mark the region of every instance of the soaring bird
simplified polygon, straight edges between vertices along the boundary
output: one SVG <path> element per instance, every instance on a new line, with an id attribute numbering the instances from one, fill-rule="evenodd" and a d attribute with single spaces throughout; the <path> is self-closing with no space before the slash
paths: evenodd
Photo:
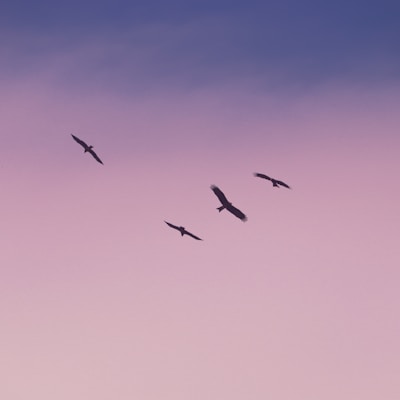
<path id="1" fill-rule="evenodd" d="M 272 181 L 273 187 L 279 187 L 281 186 L 291 189 L 289 185 L 288 185 L 282 181 L 272 178 L 264 174 L 260 173 L 254 173 L 254 176 L 268 180 Z"/>
<path id="2" fill-rule="evenodd" d="M 212 184 L 211 188 L 212 190 L 218 198 L 222 205 L 223 206 L 221 206 L 217 208 L 220 213 L 223 209 L 225 209 L 230 212 L 238 218 L 242 220 L 242 221 L 246 221 L 247 219 L 246 215 L 238 209 L 231 204 L 227 199 L 223 192 L 216 186 Z"/>
<path id="3" fill-rule="evenodd" d="M 84 153 L 88 152 L 93 156 L 95 160 L 102 164 L 104 164 L 103 163 L 99 157 L 97 155 L 93 149 L 93 147 L 91 144 L 90 146 L 80 139 L 72 134 L 71 134 L 74 140 L 84 148 Z"/>
<path id="4" fill-rule="evenodd" d="M 184 236 L 185 234 L 192 237 L 193 238 L 197 240 L 202 240 L 202 239 L 196 236 L 185 229 L 184 227 L 180 226 L 179 227 L 170 223 L 166 221 L 164 221 L 167 225 L 174 229 L 178 230 L 181 234 L 181 236 Z"/>

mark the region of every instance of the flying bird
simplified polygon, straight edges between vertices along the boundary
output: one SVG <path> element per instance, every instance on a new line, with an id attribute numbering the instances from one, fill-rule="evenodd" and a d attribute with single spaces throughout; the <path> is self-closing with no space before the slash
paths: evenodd
<path id="1" fill-rule="evenodd" d="M 93 149 L 93 147 L 92 145 L 88 145 L 83 141 L 77 137 L 72 134 L 71 134 L 74 140 L 84 148 L 84 153 L 88 152 L 93 156 L 95 160 L 102 164 L 104 164 L 103 163 L 99 157 L 97 155 Z"/>
<path id="2" fill-rule="evenodd" d="M 212 184 L 211 188 L 214 193 L 218 198 L 222 205 L 216 209 L 220 212 L 224 209 L 225 209 L 230 212 L 238 218 L 242 220 L 242 221 L 246 221 L 247 219 L 246 215 L 241 211 L 235 207 L 229 202 L 224 194 L 217 186 L 213 185 Z"/>
<path id="3" fill-rule="evenodd" d="M 180 226 L 179 227 L 170 223 L 166 221 L 164 221 L 167 225 L 174 229 L 178 230 L 181 234 L 181 236 L 184 236 L 185 234 L 192 237 L 193 238 L 197 240 L 202 240 L 202 239 L 196 236 L 185 229 L 184 227 Z"/>
<path id="4" fill-rule="evenodd" d="M 289 185 L 288 185 L 282 181 L 272 178 L 264 174 L 260 173 L 254 173 L 254 176 L 268 180 L 272 182 L 274 188 L 275 187 L 279 187 L 281 186 L 291 189 Z"/>

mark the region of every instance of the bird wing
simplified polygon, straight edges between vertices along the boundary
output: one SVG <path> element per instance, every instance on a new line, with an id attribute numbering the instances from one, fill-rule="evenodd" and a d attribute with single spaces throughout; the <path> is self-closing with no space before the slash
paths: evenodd
<path id="1" fill-rule="evenodd" d="M 247 218 L 245 214 L 237 208 L 235 207 L 231 204 L 229 204 L 226 208 L 226 209 L 238 218 L 245 222 L 246 220 L 247 222 Z"/>
<path id="2" fill-rule="evenodd" d="M 201 239 L 197 236 L 192 233 L 188 232 L 185 228 L 185 232 L 187 236 L 188 235 L 192 237 L 193 239 L 200 240 L 204 240 L 202 239 Z"/>
<path id="3" fill-rule="evenodd" d="M 166 221 L 164 221 L 166 224 L 172 228 L 180 231 L 179 227 L 170 223 Z"/>
<path id="4" fill-rule="evenodd" d="M 217 186 L 213 185 L 212 184 L 211 188 L 215 194 L 218 198 L 222 205 L 227 206 L 225 205 L 229 204 L 229 203 L 225 195 L 224 194 Z"/>
<path id="5" fill-rule="evenodd" d="M 291 189 L 289 185 L 288 185 L 282 181 L 276 180 L 276 182 L 277 184 L 285 187 L 289 189 Z"/>
<path id="6" fill-rule="evenodd" d="M 264 174 L 260 173 L 254 173 L 254 176 L 265 179 L 272 181 L 272 179 L 268 176 Z"/>
<path id="7" fill-rule="evenodd" d="M 202 239 L 189 232 L 185 229 L 184 233 L 185 231 L 185 235 L 186 234 L 197 240 L 202 240 Z"/>
<path id="8" fill-rule="evenodd" d="M 88 150 L 90 153 L 95 159 L 97 161 L 102 164 L 103 164 L 103 163 L 99 157 L 97 155 L 93 149 L 88 149 Z"/>
<path id="9" fill-rule="evenodd" d="M 86 149 L 88 148 L 88 145 L 83 141 L 74 135 L 72 133 L 71 135 L 76 142 Z"/>

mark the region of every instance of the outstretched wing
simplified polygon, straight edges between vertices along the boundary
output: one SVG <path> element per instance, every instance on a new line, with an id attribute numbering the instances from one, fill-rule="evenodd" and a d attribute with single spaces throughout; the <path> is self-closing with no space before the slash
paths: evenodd
<path id="1" fill-rule="evenodd" d="M 97 161 L 102 164 L 104 163 L 101 160 L 94 151 L 93 149 L 88 149 L 88 150 L 90 153 L 95 159 Z"/>
<path id="2" fill-rule="evenodd" d="M 218 198 L 222 205 L 223 205 L 226 207 L 229 203 L 225 195 L 224 194 L 217 186 L 213 185 L 212 184 L 211 188 L 215 194 Z"/>
<path id="3" fill-rule="evenodd" d="M 83 141 L 74 135 L 72 133 L 71 135 L 76 142 L 86 149 L 88 148 L 88 145 Z"/>
<path id="4" fill-rule="evenodd" d="M 185 233 L 193 238 L 197 240 L 202 240 L 202 239 L 189 232 L 186 230 L 185 229 Z"/>
<path id="5" fill-rule="evenodd" d="M 174 229 L 179 230 L 180 230 L 179 227 L 172 224 L 166 221 L 164 221 L 167 225 Z"/>
<path id="6" fill-rule="evenodd" d="M 231 204 L 229 204 L 226 208 L 226 209 L 238 218 L 244 222 L 247 221 L 247 218 L 245 214 L 237 208 L 235 207 Z"/>
<path id="7" fill-rule="evenodd" d="M 260 173 L 254 173 L 254 176 L 265 179 L 272 181 L 272 179 L 268 176 L 264 174 Z"/>
<path id="8" fill-rule="evenodd" d="M 288 185 L 282 181 L 277 180 L 275 181 L 278 185 L 283 186 L 289 189 L 291 189 L 289 185 Z"/>

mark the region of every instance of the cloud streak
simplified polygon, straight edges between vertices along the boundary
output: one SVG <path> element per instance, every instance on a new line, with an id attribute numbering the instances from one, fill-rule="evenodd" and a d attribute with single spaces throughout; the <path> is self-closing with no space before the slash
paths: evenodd
<path id="1" fill-rule="evenodd" d="M 313 2 L 307 2 L 300 7 L 289 2 L 284 6 L 262 6 L 258 3 L 251 4 L 245 9 L 234 7 L 228 11 L 222 1 L 216 9 L 207 6 L 199 13 L 196 7 L 168 13 L 164 19 L 141 10 L 143 19 L 133 19 L 130 24 L 116 21 L 108 26 L 100 16 L 114 18 L 108 4 L 100 5 L 99 18 L 87 22 L 79 20 L 69 28 L 48 27 L 42 30 L 35 26 L 3 28 L 1 65 L 6 74 L 2 79 L 8 79 L 14 74 L 19 78 L 32 74 L 49 76 L 64 84 L 93 87 L 111 87 L 119 91 L 143 91 L 162 86 L 191 88 L 223 82 L 252 81 L 254 85 L 268 90 L 288 86 L 310 86 L 336 80 L 366 82 L 380 82 L 398 80 L 400 61 L 396 48 L 396 39 L 399 30 L 394 17 L 396 11 L 389 2 L 378 7 L 372 3 L 361 8 L 359 2 L 350 2 L 347 7 L 340 3 L 322 8 Z M 122 17 L 134 13 L 135 9 L 124 3 L 121 9 L 115 8 L 115 12 Z M 73 16 L 67 13 L 63 20 L 66 24 Z M 168 18 L 175 15 L 175 21 Z M 34 13 L 30 20 L 35 21 Z"/>

